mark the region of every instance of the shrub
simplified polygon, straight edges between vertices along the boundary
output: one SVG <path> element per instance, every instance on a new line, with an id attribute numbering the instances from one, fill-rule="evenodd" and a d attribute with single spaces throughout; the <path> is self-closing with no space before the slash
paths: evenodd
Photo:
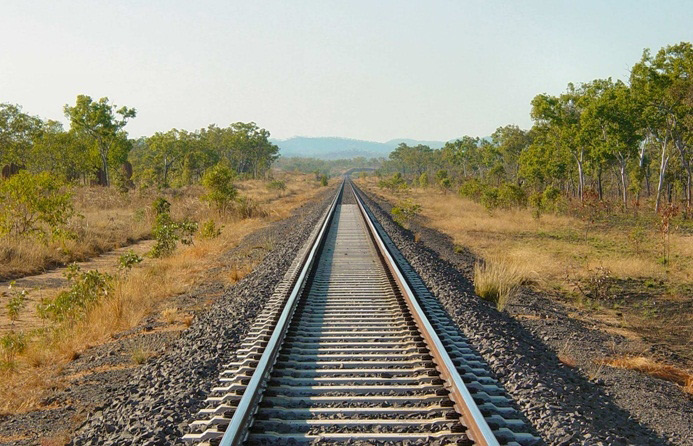
<path id="1" fill-rule="evenodd" d="M 186 245 L 193 244 L 193 236 L 198 227 L 196 222 L 185 220 L 181 222 L 177 222 L 173 220 L 170 214 L 170 203 L 162 198 L 158 198 L 153 205 L 156 214 L 157 214 L 152 232 L 156 243 L 150 252 L 151 256 L 156 258 L 170 256 L 175 249 L 178 241 Z"/>
<path id="2" fill-rule="evenodd" d="M 144 258 L 136 254 L 133 250 L 129 250 L 129 251 L 121 255 L 118 260 L 118 268 L 122 270 L 130 270 L 134 266 L 142 262 Z"/>
<path id="3" fill-rule="evenodd" d="M 6 306 L 9 319 L 13 322 L 17 320 L 21 311 L 26 305 L 26 297 L 29 292 L 24 289 L 20 291 L 15 288 L 16 281 L 11 281 L 8 287 L 8 290 L 10 297 Z"/>
<path id="4" fill-rule="evenodd" d="M 553 186 L 549 186 L 542 192 L 542 208 L 552 211 L 556 211 L 557 202 L 560 197 L 560 193 L 561 193 L 559 189 Z"/>
<path id="5" fill-rule="evenodd" d="M 416 204 L 410 199 L 407 199 L 400 202 L 397 206 L 392 208 L 391 213 L 394 221 L 401 226 L 404 227 L 408 226 L 409 223 L 413 217 L 417 215 L 421 207 L 420 205 Z"/>
<path id="6" fill-rule="evenodd" d="M 27 344 L 26 335 L 22 332 L 10 331 L 1 337 L 0 338 L 0 348 L 2 351 L 2 362 L 3 368 L 8 368 L 12 367 L 15 357 L 25 351 Z"/>
<path id="7" fill-rule="evenodd" d="M 256 201 L 249 197 L 243 196 L 238 199 L 236 204 L 235 209 L 237 216 L 243 219 L 266 216 L 266 213 L 264 212 Z"/>
<path id="8" fill-rule="evenodd" d="M 447 170 L 443 169 L 441 169 L 436 172 L 435 179 L 437 184 L 441 187 L 445 189 L 449 188 L 451 184 L 450 179 L 449 179 Z M 447 186 L 443 185 L 447 183 Z"/>
<path id="9" fill-rule="evenodd" d="M 202 224 L 200 230 L 200 237 L 204 239 L 213 239 L 217 237 L 221 234 L 221 228 L 217 227 L 215 222 L 213 219 L 209 219 Z"/>
<path id="10" fill-rule="evenodd" d="M 423 172 L 419 177 L 418 182 L 420 187 L 424 188 L 428 187 L 429 183 L 429 179 L 428 174 L 427 172 Z"/>
<path id="11" fill-rule="evenodd" d="M 320 184 L 323 188 L 324 187 L 328 185 L 328 179 L 327 175 L 324 174 L 320 176 Z"/>
<path id="12" fill-rule="evenodd" d="M 464 182 L 461 186 L 458 191 L 459 195 L 465 198 L 471 199 L 475 201 L 479 201 L 485 188 L 483 184 L 476 179 L 471 179 Z"/>
<path id="13" fill-rule="evenodd" d="M 498 199 L 499 205 L 506 208 L 519 207 L 523 208 L 527 206 L 527 196 L 524 190 L 523 190 L 517 185 L 509 183 L 505 183 L 498 188 Z"/>
<path id="14" fill-rule="evenodd" d="M 403 177 L 401 173 L 397 172 L 391 178 L 387 179 L 380 180 L 378 184 L 379 187 L 388 189 L 395 192 L 407 189 L 407 184 Z"/>
<path id="15" fill-rule="evenodd" d="M 495 187 L 491 187 L 493 188 L 488 188 L 483 191 L 481 198 L 481 204 L 485 206 L 489 210 L 493 210 L 499 206 L 499 189 Z"/>
<path id="16" fill-rule="evenodd" d="M 70 288 L 60 293 L 53 299 L 46 299 L 40 303 L 39 314 L 56 322 L 63 322 L 72 323 L 83 318 L 91 307 L 112 291 L 114 279 L 111 275 L 93 269 L 83 273 L 77 264 L 71 264 L 64 276 L 70 281 Z"/>
<path id="17" fill-rule="evenodd" d="M 228 167 L 222 164 L 217 165 L 206 171 L 202 179 L 202 183 L 208 192 L 203 198 L 213 204 L 222 215 L 225 214 L 230 205 L 237 195 L 237 190 L 233 183 L 235 176 L 234 172 Z"/>
<path id="18" fill-rule="evenodd" d="M 75 213 L 72 203 L 72 194 L 63 181 L 47 172 L 32 175 L 24 170 L 7 179 L 0 182 L 0 235 L 18 235 L 32 234 L 44 237 L 48 234 L 55 238 L 72 236 L 64 228 Z"/>
<path id="19" fill-rule="evenodd" d="M 284 181 L 278 180 L 274 180 L 267 184 L 268 189 L 273 190 L 283 191 L 286 189 L 286 185 Z"/>

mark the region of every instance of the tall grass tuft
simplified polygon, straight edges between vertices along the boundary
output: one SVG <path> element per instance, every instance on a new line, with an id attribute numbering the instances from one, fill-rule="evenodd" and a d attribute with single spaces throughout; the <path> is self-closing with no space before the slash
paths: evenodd
<path id="1" fill-rule="evenodd" d="M 474 271 L 474 284 L 476 293 L 483 299 L 488 301 L 494 303 L 499 311 L 503 311 L 513 298 L 521 284 L 525 281 L 526 273 L 520 266 L 500 260 L 496 261 L 479 262 L 475 264 Z"/>

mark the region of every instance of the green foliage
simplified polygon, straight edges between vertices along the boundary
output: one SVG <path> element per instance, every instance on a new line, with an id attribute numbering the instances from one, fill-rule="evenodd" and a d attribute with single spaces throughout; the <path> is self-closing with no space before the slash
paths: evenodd
<path id="1" fill-rule="evenodd" d="M 202 184 L 207 190 L 207 194 L 202 198 L 213 204 L 222 215 L 226 214 L 229 207 L 237 195 L 237 190 L 233 183 L 236 174 L 228 167 L 223 164 L 218 164 L 207 171 L 202 178 Z"/>
<path id="2" fill-rule="evenodd" d="M 421 206 L 415 203 L 410 199 L 406 199 L 399 202 L 397 206 L 396 206 L 391 209 L 391 214 L 393 218 L 396 223 L 403 227 L 408 227 L 411 220 L 413 218 L 417 215 L 421 208 Z"/>
<path id="3" fill-rule="evenodd" d="M 54 238 L 66 237 L 70 235 L 66 230 L 66 225 L 75 213 L 72 203 L 72 193 L 62 181 L 49 173 L 45 172 L 34 175 L 22 170 L 8 179 L 0 182 L 0 235 L 10 235 L 21 236 L 29 234 L 37 235 L 42 238 L 50 234 Z"/>
<path id="4" fill-rule="evenodd" d="M 509 208 L 518 207 L 523 208 L 527 206 L 527 194 L 521 187 L 514 184 L 504 183 L 498 189 L 498 203 L 500 207 Z"/>
<path id="5" fill-rule="evenodd" d="M 480 200 L 485 188 L 481 182 L 476 179 L 469 179 L 462 184 L 459 189 L 458 192 L 460 196 L 476 201 Z"/>
<path id="6" fill-rule="evenodd" d="M 8 294 L 11 296 L 6 305 L 8 317 L 12 322 L 16 321 L 18 319 L 20 311 L 26 306 L 26 296 L 28 295 L 28 291 L 23 289 L 21 291 L 15 288 L 16 282 L 12 280 L 8 286 Z"/>
<path id="7" fill-rule="evenodd" d="M 273 190 L 283 191 L 286 189 L 286 185 L 284 181 L 278 180 L 273 180 L 267 185 L 268 189 Z"/>
<path id="8" fill-rule="evenodd" d="M 200 237 L 204 239 L 213 239 L 217 237 L 221 234 L 221 228 L 216 226 L 214 219 L 209 219 L 202 224 L 200 228 Z"/>
<path id="9" fill-rule="evenodd" d="M 428 174 L 427 172 L 423 172 L 419 177 L 418 179 L 418 183 L 420 187 L 424 188 L 428 187 L 429 183 L 429 179 Z"/>
<path id="10" fill-rule="evenodd" d="M 186 245 L 193 244 L 193 236 L 199 227 L 196 222 L 186 220 L 179 222 L 174 221 L 170 214 L 170 203 L 163 198 L 159 198 L 152 204 L 156 214 L 157 214 L 152 232 L 155 240 L 155 244 L 150 252 L 151 256 L 157 258 L 170 256 L 175 250 L 178 241 Z"/>
<path id="11" fill-rule="evenodd" d="M 394 192 L 405 190 L 408 186 L 401 173 L 397 172 L 391 178 L 387 179 L 383 179 L 378 182 L 378 186 L 381 188 L 385 188 L 390 190 Z"/>
<path id="12" fill-rule="evenodd" d="M 129 251 L 119 256 L 118 263 L 118 269 L 129 271 L 134 266 L 140 263 L 144 260 L 143 257 L 136 254 L 133 250 L 129 250 Z"/>
<path id="13" fill-rule="evenodd" d="M 0 337 L 0 350 L 2 353 L 2 360 L 0 363 L 1 368 L 11 368 L 17 355 L 25 351 L 27 346 L 27 336 L 22 332 L 10 331 Z"/>
<path id="14" fill-rule="evenodd" d="M 53 299 L 45 299 L 40 304 L 39 314 L 55 322 L 71 324 L 83 318 L 93 306 L 103 298 L 107 297 L 113 288 L 114 280 L 111 275 L 94 270 L 83 272 L 77 264 L 71 264 L 64 276 L 70 281 L 70 288 L 60 293 Z"/>
<path id="15" fill-rule="evenodd" d="M 320 176 L 320 184 L 323 188 L 324 187 L 328 185 L 328 179 L 327 175 L 324 174 Z"/>
<path id="16" fill-rule="evenodd" d="M 481 198 L 481 204 L 485 206 L 488 210 L 492 210 L 497 208 L 500 203 L 499 194 L 499 188 L 495 187 L 490 187 L 483 190 Z"/>

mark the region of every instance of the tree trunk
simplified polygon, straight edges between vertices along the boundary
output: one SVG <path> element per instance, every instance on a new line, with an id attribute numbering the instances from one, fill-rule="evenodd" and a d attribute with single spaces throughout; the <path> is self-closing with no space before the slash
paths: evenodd
<path id="1" fill-rule="evenodd" d="M 601 164 L 598 170 L 597 180 L 598 192 L 599 200 L 603 202 L 603 196 L 602 177 L 602 169 Z"/>
<path id="2" fill-rule="evenodd" d="M 667 166 L 668 165 L 669 157 L 666 152 L 667 142 L 668 144 L 668 139 L 665 137 L 661 144 L 661 160 L 659 172 L 659 179 L 658 183 L 656 199 L 655 208 L 655 212 L 659 211 L 660 202 L 662 193 L 662 189 Z"/>
<path id="3" fill-rule="evenodd" d="M 108 170 L 108 162 L 107 155 L 101 153 L 102 165 L 104 183 L 103 185 L 107 187 L 110 186 L 110 176 Z"/>

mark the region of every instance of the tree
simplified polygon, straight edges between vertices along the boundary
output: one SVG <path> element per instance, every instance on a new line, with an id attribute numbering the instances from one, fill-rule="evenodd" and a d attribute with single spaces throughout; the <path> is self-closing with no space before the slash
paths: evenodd
<path id="1" fill-rule="evenodd" d="M 99 154 L 104 185 L 110 185 L 110 178 L 109 165 L 125 161 L 130 147 L 127 139 L 127 135 L 123 130 L 128 120 L 136 116 L 135 108 L 122 107 L 118 108 L 105 97 L 93 102 L 91 97 L 84 95 L 78 95 L 75 106 L 64 105 L 65 116 L 70 120 L 72 132 L 89 137 Z"/>
<path id="2" fill-rule="evenodd" d="M 25 166 L 30 162 L 30 154 L 34 139 L 41 129 L 41 119 L 31 116 L 22 112 L 22 106 L 3 103 L 0 106 L 0 164 L 4 165 Z"/>
<path id="3" fill-rule="evenodd" d="M 204 199 L 214 204 L 217 209 L 221 214 L 225 214 L 229 206 L 237 195 L 237 190 L 233 183 L 235 176 L 233 170 L 220 163 L 207 171 L 202 179 L 202 183 L 209 193 L 203 197 Z"/>
<path id="4" fill-rule="evenodd" d="M 531 140 L 528 132 L 521 129 L 515 125 L 508 125 L 506 126 L 497 128 L 495 132 L 491 135 L 491 139 L 502 157 L 505 172 L 510 172 L 514 181 L 519 183 L 519 160 L 521 153 L 529 147 Z"/>
<path id="5" fill-rule="evenodd" d="M 686 174 L 686 205 L 690 209 L 692 197 L 692 148 L 693 141 L 691 136 L 693 107 L 693 46 L 688 41 L 663 48 L 653 58 L 648 50 L 644 50 L 641 60 L 632 68 L 630 80 L 635 98 L 641 110 L 646 136 L 657 142 L 660 150 L 660 160 L 659 177 L 655 209 L 658 211 L 669 161 L 674 151 L 678 152 L 679 157 Z"/>

